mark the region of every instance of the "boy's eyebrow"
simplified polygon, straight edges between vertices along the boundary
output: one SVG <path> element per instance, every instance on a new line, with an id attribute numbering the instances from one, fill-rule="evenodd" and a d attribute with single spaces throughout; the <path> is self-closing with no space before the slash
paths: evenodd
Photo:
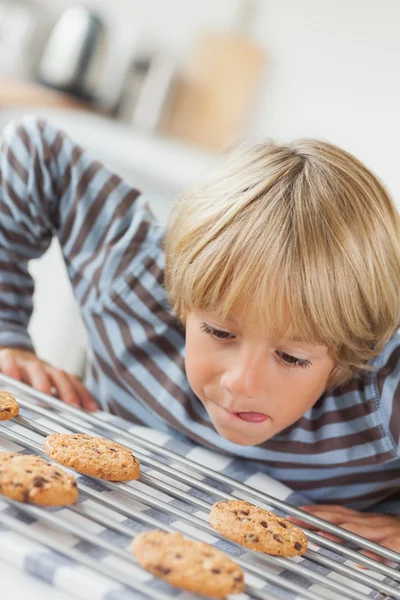
<path id="1" fill-rule="evenodd" d="M 283 343 L 284 346 L 290 346 L 291 344 L 295 345 L 299 345 L 303 346 L 306 351 L 312 352 L 316 350 L 323 350 L 328 351 L 326 347 L 322 344 L 315 344 L 303 341 L 300 339 L 286 339 Z M 231 323 L 235 325 L 239 325 L 237 318 L 233 315 L 229 316 L 228 315 L 223 318 L 219 316 L 224 322 Z"/>
<path id="2" fill-rule="evenodd" d="M 289 340 L 283 345 L 287 347 L 293 344 L 293 346 L 298 346 L 300 351 L 302 350 L 311 355 L 318 356 L 322 356 L 328 354 L 329 350 L 326 346 L 319 344 L 311 344 L 303 342 L 296 342 L 292 340 Z M 303 348 L 300 348 L 300 343 Z"/>

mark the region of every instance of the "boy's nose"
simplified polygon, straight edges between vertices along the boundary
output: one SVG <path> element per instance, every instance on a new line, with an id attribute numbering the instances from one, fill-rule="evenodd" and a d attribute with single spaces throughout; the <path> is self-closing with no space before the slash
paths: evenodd
<path id="1" fill-rule="evenodd" d="M 236 364 L 231 364 L 229 369 L 224 372 L 221 378 L 221 386 L 231 393 L 234 397 L 240 397 L 248 399 L 260 397 L 264 386 L 263 382 L 265 378 L 267 366 L 267 360 L 265 356 L 255 356 L 253 355 L 243 358 Z"/>

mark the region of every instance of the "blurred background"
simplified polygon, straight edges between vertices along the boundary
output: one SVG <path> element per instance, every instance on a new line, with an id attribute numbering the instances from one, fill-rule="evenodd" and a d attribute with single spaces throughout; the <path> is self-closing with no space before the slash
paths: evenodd
<path id="1" fill-rule="evenodd" d="M 254 143 L 270 137 L 284 142 L 301 136 L 321 138 L 337 144 L 356 155 L 382 179 L 400 208 L 400 0 L 145 0 L 89 0 L 79 3 L 68 0 L 0 0 L 0 131 L 8 121 L 27 113 L 36 113 L 52 119 L 100 159 L 147 193 L 157 218 L 165 222 L 172 201 L 180 191 L 216 165 L 230 149 L 239 143 Z M 55 243 L 48 255 L 31 268 L 38 282 L 31 331 L 41 356 L 61 366 L 81 373 L 84 340 L 67 350 L 72 323 L 75 338 L 84 339 L 81 327 Z M 49 300 L 57 286 L 58 300 Z M 39 314 L 46 315 L 46 327 Z"/>

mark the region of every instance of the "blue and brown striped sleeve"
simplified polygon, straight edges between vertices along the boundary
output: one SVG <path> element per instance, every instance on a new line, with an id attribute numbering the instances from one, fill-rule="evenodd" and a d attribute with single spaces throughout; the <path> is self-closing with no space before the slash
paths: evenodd
<path id="1" fill-rule="evenodd" d="M 20 122 L 9 124 L 3 132 L 0 152 L 0 346 L 33 348 L 26 329 L 32 312 L 33 282 L 27 267 L 30 260 L 41 256 L 48 248 L 53 236 L 58 237 L 77 300 L 82 306 L 89 297 L 99 296 L 123 270 L 136 246 L 143 242 L 148 228 L 145 217 L 147 209 L 144 198 L 118 176 L 108 170 L 58 129 L 45 121 L 32 117 L 27 117 Z"/>
<path id="2" fill-rule="evenodd" d="M 388 435 L 391 437 L 398 456 L 400 456 L 400 345 L 399 336 L 395 335 L 385 347 L 379 358 L 382 364 L 377 372 L 376 379 L 376 386 L 381 410 L 383 415 L 384 423 L 387 428 Z"/>

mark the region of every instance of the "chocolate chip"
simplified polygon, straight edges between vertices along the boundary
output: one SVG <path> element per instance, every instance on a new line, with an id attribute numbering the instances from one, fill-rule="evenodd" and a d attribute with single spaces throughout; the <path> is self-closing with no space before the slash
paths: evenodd
<path id="1" fill-rule="evenodd" d="M 113 452 L 117 452 L 117 450 L 113 448 L 109 448 L 110 451 Z"/>
<path id="2" fill-rule="evenodd" d="M 175 558 L 179 559 L 183 557 L 182 556 L 180 553 L 176 553 L 175 556 Z"/>
<path id="3" fill-rule="evenodd" d="M 246 516 L 250 515 L 249 514 L 249 511 L 241 510 L 240 513 Z"/>
<path id="4" fill-rule="evenodd" d="M 25 470 L 26 473 L 32 474 L 34 472 L 31 470 Z"/>
<path id="5" fill-rule="evenodd" d="M 77 488 L 77 484 L 76 481 L 73 481 L 72 483 L 72 487 Z"/>
<path id="6" fill-rule="evenodd" d="M 16 487 L 22 487 L 22 484 L 20 483 L 13 483 L 13 486 Z"/>
<path id="7" fill-rule="evenodd" d="M 277 542 L 282 543 L 283 543 L 278 534 L 274 534 L 273 537 Z"/>
<path id="8" fill-rule="evenodd" d="M 231 512 L 236 515 L 238 514 L 238 511 L 236 510 L 232 510 Z"/>
<path id="9" fill-rule="evenodd" d="M 266 521 L 261 521 L 260 524 L 261 526 L 267 529 L 268 529 L 268 525 Z"/>
<path id="10" fill-rule="evenodd" d="M 212 570 L 211 568 L 211 572 L 215 574 L 219 574 L 222 572 L 220 571 L 222 570 L 213 568 Z"/>
<path id="11" fill-rule="evenodd" d="M 100 455 L 101 453 L 98 449 L 94 448 L 92 450 L 96 453 Z"/>
<path id="12" fill-rule="evenodd" d="M 242 582 L 243 580 L 243 575 L 238 575 L 240 576 L 236 576 L 234 579 L 235 582 Z"/>
<path id="13" fill-rule="evenodd" d="M 11 409 L 9 408 L 0 408 L 0 412 L 5 412 L 10 413 L 11 411 Z"/>
<path id="14" fill-rule="evenodd" d="M 39 487 L 39 488 L 44 486 L 44 484 L 49 482 L 48 480 L 40 476 L 37 477 L 33 479 L 33 486 L 35 487 Z"/>
<path id="15" fill-rule="evenodd" d="M 282 521 L 278 521 L 278 523 L 282 528 L 287 529 L 287 525 L 283 522 Z"/>
<path id="16" fill-rule="evenodd" d="M 23 502 L 29 502 L 29 490 L 24 490 L 23 495 Z"/>
<path id="17" fill-rule="evenodd" d="M 246 534 L 245 539 L 249 541 L 256 542 L 260 541 L 259 540 L 259 539 L 255 534 L 251 533 L 250 534 Z"/>
<path id="18" fill-rule="evenodd" d="M 297 550 L 301 550 L 302 548 L 302 544 L 298 543 L 300 542 L 295 542 L 294 547 Z"/>
<path id="19" fill-rule="evenodd" d="M 156 565 L 154 568 L 157 572 L 163 575 L 166 575 L 170 573 L 172 569 L 164 567 L 160 565 Z"/>

